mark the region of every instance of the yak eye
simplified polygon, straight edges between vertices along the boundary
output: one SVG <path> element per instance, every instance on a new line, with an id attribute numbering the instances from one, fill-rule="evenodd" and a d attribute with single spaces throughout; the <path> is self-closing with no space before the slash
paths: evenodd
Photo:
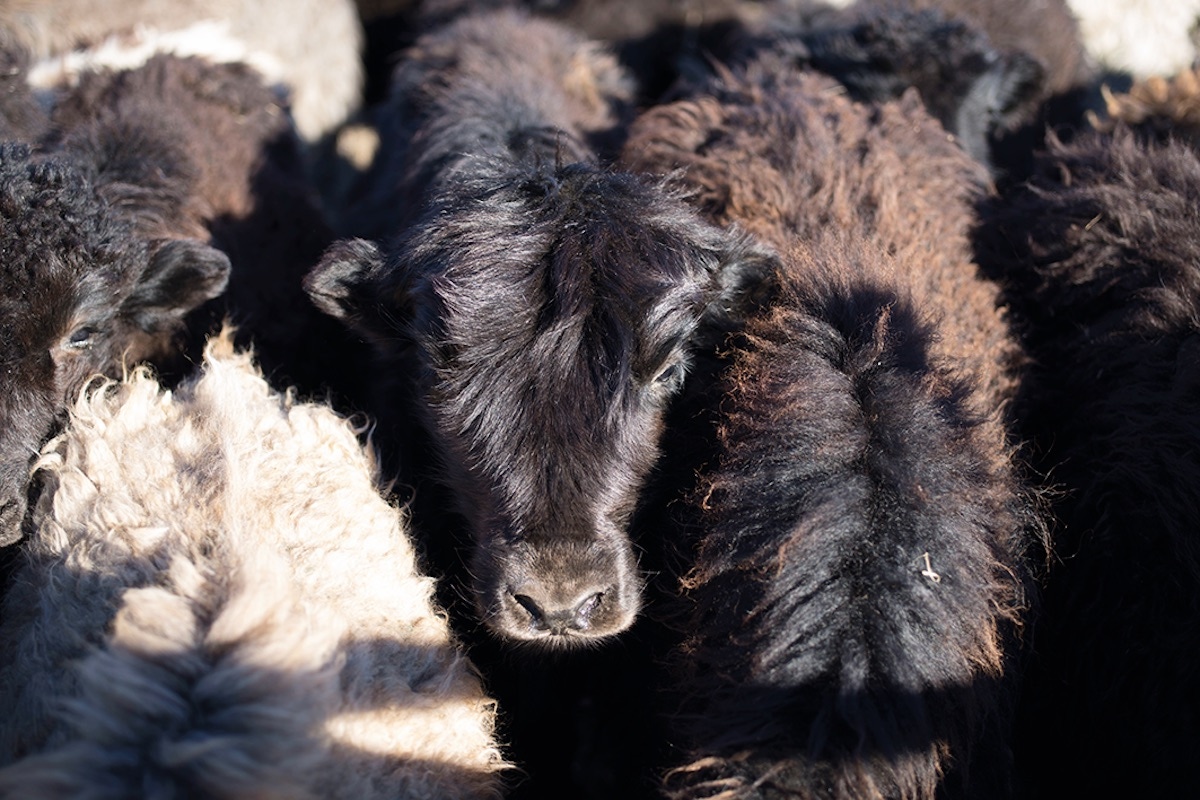
<path id="1" fill-rule="evenodd" d="M 673 391 L 681 386 L 684 378 L 684 365 L 677 361 L 667 365 L 654 377 L 653 381 L 654 385 Z"/>
<path id="2" fill-rule="evenodd" d="M 86 325 L 74 330 L 67 339 L 66 346 L 71 349 L 84 349 L 92 345 L 98 332 L 97 327 Z"/>

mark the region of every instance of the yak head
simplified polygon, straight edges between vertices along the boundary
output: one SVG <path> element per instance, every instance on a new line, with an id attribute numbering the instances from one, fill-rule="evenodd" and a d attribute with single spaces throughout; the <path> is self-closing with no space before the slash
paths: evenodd
<path id="1" fill-rule="evenodd" d="M 437 195 L 424 216 L 387 250 L 361 239 L 336 243 L 306 280 L 315 303 L 360 330 L 384 352 L 411 351 L 420 413 L 435 441 L 445 479 L 472 533 L 472 552 L 467 565 L 479 614 L 492 631 L 510 639 L 567 647 L 615 634 L 630 626 L 639 609 L 642 582 L 629 524 L 641 488 L 656 458 L 664 411 L 685 380 L 691 350 L 702 330 L 735 314 L 744 296 L 764 275 L 773 258 L 746 239 L 704 223 L 680 198 L 651 180 L 577 163 L 503 172 L 473 171 Z"/>

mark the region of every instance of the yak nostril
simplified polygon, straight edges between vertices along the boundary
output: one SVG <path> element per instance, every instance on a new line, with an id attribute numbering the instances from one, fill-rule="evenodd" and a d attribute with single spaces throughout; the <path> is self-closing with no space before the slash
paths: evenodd
<path id="1" fill-rule="evenodd" d="M 527 595 L 523 594 L 514 594 L 512 598 L 529 614 L 533 627 L 538 630 L 546 630 L 548 626 L 545 614 L 537 602 Z"/>
<path id="2" fill-rule="evenodd" d="M 573 627 L 579 630 L 583 630 L 589 627 L 591 618 L 593 614 L 599 607 L 603 599 L 604 592 L 598 592 L 583 600 L 574 610 L 574 622 Z"/>
<path id="3" fill-rule="evenodd" d="M 546 607 L 527 594 L 512 593 L 512 598 L 529 615 L 529 623 L 534 630 L 555 634 L 563 634 L 570 630 L 577 631 L 587 631 L 591 626 L 592 618 L 602 603 L 605 592 L 595 592 L 574 605 L 560 608 Z"/>

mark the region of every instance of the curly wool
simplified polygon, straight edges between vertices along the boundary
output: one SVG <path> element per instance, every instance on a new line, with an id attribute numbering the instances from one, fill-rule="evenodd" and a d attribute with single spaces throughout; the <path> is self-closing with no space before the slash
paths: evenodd
<path id="1" fill-rule="evenodd" d="M 374 459 L 359 445 L 354 428 L 323 406 L 298 403 L 271 390 L 245 354 L 235 354 L 228 335 L 209 343 L 202 376 L 167 393 L 142 369 L 120 382 L 97 382 L 79 397 L 67 432 L 46 447 L 38 465 L 45 488 L 34 512 L 35 534 L 6 603 L 0 635 L 0 759 L 0 795 L 27 797 L 171 797 L 186 786 L 209 797 L 484 797 L 498 794 L 498 772 L 506 766 L 493 739 L 494 707 L 431 600 L 434 580 L 419 574 L 401 512 L 379 497 Z"/>

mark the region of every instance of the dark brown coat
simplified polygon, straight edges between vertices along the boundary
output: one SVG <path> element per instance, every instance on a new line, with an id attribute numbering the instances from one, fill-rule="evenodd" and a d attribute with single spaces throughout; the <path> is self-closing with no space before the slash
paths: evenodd
<path id="1" fill-rule="evenodd" d="M 876 107 L 852 103 L 830 81 L 770 60 L 727 74 L 705 94 L 646 112 L 632 130 L 622 163 L 639 170 L 677 173 L 711 219 L 749 230 L 776 249 L 780 262 L 776 295 L 728 342 L 706 402 L 714 444 L 683 512 L 674 544 L 680 555 L 673 684 L 680 696 L 675 742 L 684 754 L 665 780 L 670 797 L 918 798 L 1008 796 L 1013 679 L 1027 588 L 1022 557 L 1033 522 L 1015 469 L 1003 419 L 1019 353 L 997 306 L 997 289 L 978 276 L 969 251 L 970 202 L 985 191 L 984 175 L 910 95 Z"/>

